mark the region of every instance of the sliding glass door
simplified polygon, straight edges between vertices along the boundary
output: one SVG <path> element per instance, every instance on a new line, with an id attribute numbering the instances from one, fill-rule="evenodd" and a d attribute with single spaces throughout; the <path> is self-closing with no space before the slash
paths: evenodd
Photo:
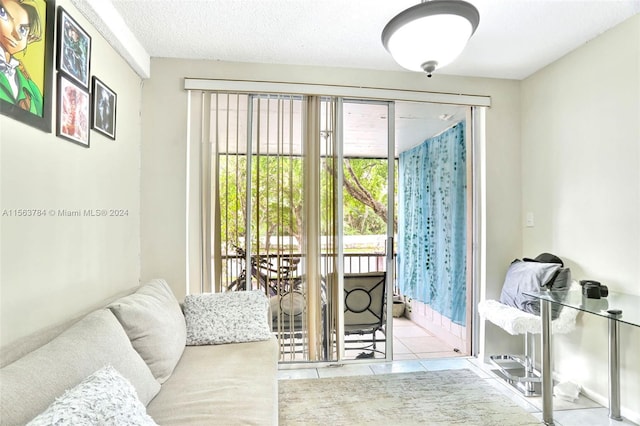
<path id="1" fill-rule="evenodd" d="M 395 282 L 393 237 L 395 232 L 395 171 L 394 148 L 395 118 L 393 102 L 344 99 L 341 104 L 342 129 L 341 208 L 340 212 L 342 257 L 344 261 L 341 287 L 343 296 L 340 323 L 339 357 L 343 360 L 376 359 L 392 359 L 392 316 L 390 311 L 393 287 Z"/>
<path id="2" fill-rule="evenodd" d="M 387 315 L 385 301 L 393 284 L 393 248 L 389 249 L 394 227 L 394 161 L 387 161 L 390 136 L 390 103 L 346 101 L 340 98 L 275 94 L 219 93 L 205 93 L 208 115 L 203 114 L 211 141 L 203 169 L 203 228 L 205 232 L 203 255 L 205 277 L 213 291 L 261 290 L 269 298 L 271 305 L 271 326 L 280 343 L 282 362 L 327 361 L 355 358 L 348 348 L 373 347 L 384 359 L 390 346 L 385 337 Z M 364 296 L 375 298 L 380 306 L 361 306 L 356 297 L 363 289 L 344 289 L 344 283 L 354 281 L 352 275 L 382 273 L 381 285 Z M 382 118 L 382 136 L 385 142 L 373 152 L 366 139 L 366 126 L 356 120 L 371 113 Z M 380 320 L 371 326 L 370 317 Z M 365 316 L 367 324 L 358 323 Z"/>
<path id="3" fill-rule="evenodd" d="M 201 206 L 202 291 L 258 290 L 264 292 L 271 304 L 271 327 L 281 347 L 281 362 L 309 362 L 358 361 L 364 358 L 391 360 L 393 350 L 392 295 L 403 291 L 396 278 L 396 146 L 402 152 L 412 149 L 407 143 L 419 144 L 434 125 L 423 118 L 424 103 L 365 100 L 346 97 L 218 91 L 202 91 Z"/>

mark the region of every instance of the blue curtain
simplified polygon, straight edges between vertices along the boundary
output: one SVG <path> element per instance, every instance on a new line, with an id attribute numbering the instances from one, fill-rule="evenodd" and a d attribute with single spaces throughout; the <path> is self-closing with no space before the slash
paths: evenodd
<path id="1" fill-rule="evenodd" d="M 466 317 L 466 166 L 465 123 L 460 122 L 439 135 L 429 139 L 412 149 L 399 154 L 399 177 L 398 284 L 402 294 L 423 302 L 455 323 L 464 325 Z"/>

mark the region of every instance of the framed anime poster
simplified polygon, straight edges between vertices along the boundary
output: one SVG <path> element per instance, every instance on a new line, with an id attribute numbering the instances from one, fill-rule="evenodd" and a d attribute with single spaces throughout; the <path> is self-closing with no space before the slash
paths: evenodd
<path id="1" fill-rule="evenodd" d="M 94 76 L 92 78 L 92 128 L 102 134 L 110 138 L 115 140 L 116 122 L 116 110 L 117 94 L 113 91 L 100 80 Z"/>
<path id="2" fill-rule="evenodd" d="M 91 46 L 91 37 L 62 7 L 58 7 L 58 27 L 57 66 L 59 71 L 64 73 L 69 77 L 82 86 L 88 89 L 89 85 Z"/>
<path id="3" fill-rule="evenodd" d="M 64 74 L 58 73 L 58 87 L 57 94 L 58 98 L 57 111 L 57 136 L 86 147 L 89 147 L 90 99 L 89 92 L 74 81 L 68 78 Z"/>
<path id="4" fill-rule="evenodd" d="M 55 19 L 55 0 L 0 0 L 0 52 L 4 54 L 0 55 L 0 114 L 4 115 L 47 132 L 51 132 L 51 119 L 53 98 L 52 93 L 53 58 Z"/>

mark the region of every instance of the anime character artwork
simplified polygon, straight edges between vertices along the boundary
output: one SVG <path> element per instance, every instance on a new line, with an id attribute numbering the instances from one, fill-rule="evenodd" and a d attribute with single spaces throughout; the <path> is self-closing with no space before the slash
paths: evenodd
<path id="1" fill-rule="evenodd" d="M 63 71 L 83 86 L 88 88 L 89 80 L 89 76 L 91 37 L 60 7 L 60 16 L 59 33 L 60 37 L 59 58 L 59 69 Z"/>
<path id="2" fill-rule="evenodd" d="M 37 2 L 30 0 L 0 0 L 0 99 L 38 116 L 42 116 L 44 100 L 42 90 L 44 77 L 41 77 L 39 82 L 34 81 L 30 74 L 30 67 L 27 67 L 22 59 L 28 46 L 42 41 L 43 32 L 43 24 Z M 41 68 L 45 59 L 42 59 Z M 44 3 L 40 2 L 42 8 Z"/>

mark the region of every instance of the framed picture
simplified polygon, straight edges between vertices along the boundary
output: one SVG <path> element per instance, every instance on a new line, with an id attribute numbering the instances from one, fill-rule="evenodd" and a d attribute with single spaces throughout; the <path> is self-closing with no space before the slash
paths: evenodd
<path id="1" fill-rule="evenodd" d="M 46 132 L 51 132 L 52 96 L 53 53 L 55 20 L 55 0 L 0 0 L 0 24 L 0 52 L 5 52 L 0 57 L 0 114 L 5 115 Z M 24 37 L 16 37 L 16 30 L 26 30 Z M 6 15 L 12 19 L 5 19 Z"/>
<path id="2" fill-rule="evenodd" d="M 57 94 L 58 98 L 57 135 L 63 138 L 89 148 L 90 97 L 88 90 L 81 87 L 63 74 L 58 73 L 58 87 Z"/>
<path id="3" fill-rule="evenodd" d="M 59 71 L 63 72 L 68 76 L 87 89 L 89 88 L 90 63 L 91 49 L 91 38 L 85 30 L 60 6 L 58 9 L 58 42 L 57 57 L 58 61 L 57 65 Z"/>
<path id="4" fill-rule="evenodd" d="M 116 113 L 117 95 L 98 78 L 94 76 L 92 78 L 92 128 L 110 138 L 115 140 L 116 122 Z"/>

